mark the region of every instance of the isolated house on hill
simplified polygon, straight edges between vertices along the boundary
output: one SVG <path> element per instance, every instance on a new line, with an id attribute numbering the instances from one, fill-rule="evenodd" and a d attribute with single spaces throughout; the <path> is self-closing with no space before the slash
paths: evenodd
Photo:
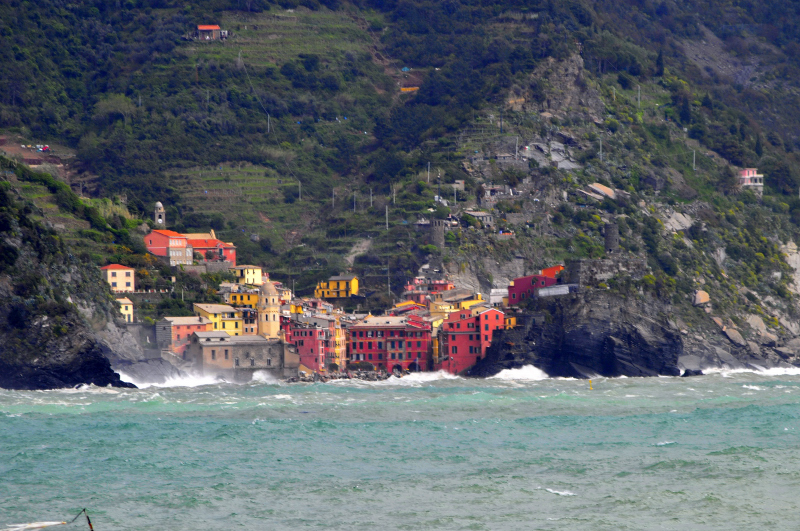
<path id="1" fill-rule="evenodd" d="M 227 38 L 228 34 L 227 30 L 223 30 L 217 25 L 197 25 L 197 35 L 198 39 L 206 41 L 215 40 L 219 40 Z"/>

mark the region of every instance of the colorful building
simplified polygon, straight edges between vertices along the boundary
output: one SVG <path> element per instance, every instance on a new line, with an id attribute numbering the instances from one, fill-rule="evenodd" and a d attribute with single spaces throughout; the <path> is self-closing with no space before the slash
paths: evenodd
<path id="1" fill-rule="evenodd" d="M 169 230 L 152 230 L 144 239 L 147 250 L 153 255 L 162 257 L 168 260 L 170 266 L 183 265 L 191 265 L 193 262 L 193 250 L 186 237 L 179 233 Z"/>
<path id="2" fill-rule="evenodd" d="M 188 243 L 194 250 L 194 252 L 202 256 L 204 261 L 226 262 L 230 262 L 231 266 L 236 266 L 236 247 L 230 242 L 224 242 L 216 238 L 208 237 L 210 238 L 187 238 Z"/>
<path id="3" fill-rule="evenodd" d="M 352 362 L 363 361 L 371 363 L 378 370 L 384 370 L 388 372 L 410 370 L 419 371 L 428 369 L 431 351 L 432 331 L 430 322 L 416 315 L 401 316 L 369 316 L 362 321 L 349 327 L 350 343 L 350 357 Z"/>
<path id="4" fill-rule="evenodd" d="M 228 305 L 220 304 L 206 304 L 194 303 L 193 308 L 195 315 L 207 318 L 212 323 L 211 331 L 222 331 L 227 332 L 234 336 L 237 336 L 243 333 L 243 321 L 241 312 Z"/>
<path id="5" fill-rule="evenodd" d="M 439 365 L 433 368 L 444 370 L 453 374 L 459 374 L 474 364 L 485 355 L 486 350 L 491 344 L 494 332 L 505 328 L 505 316 L 503 312 L 495 308 L 480 307 L 451 313 L 444 321 L 439 336 L 441 352 Z"/>
<path id="6" fill-rule="evenodd" d="M 193 333 L 198 332 L 207 332 L 212 331 L 213 324 L 208 318 L 199 316 L 188 316 L 186 317 L 165 317 L 155 323 L 156 341 L 160 349 L 169 351 L 178 356 L 182 357 Z"/>
<path id="7" fill-rule="evenodd" d="M 113 292 L 131 292 L 135 291 L 135 269 L 118 264 L 110 264 L 100 268 L 103 276 L 108 283 Z"/>
<path id="8" fill-rule="evenodd" d="M 556 278 L 558 274 L 565 270 L 565 265 L 558 265 L 549 267 L 541 270 L 540 273 L 541 275 L 552 278 Z"/>
<path id="9" fill-rule="evenodd" d="M 245 307 L 255 309 L 257 309 L 259 300 L 259 290 L 255 289 L 248 289 L 235 292 L 220 293 L 225 303 L 235 307 Z"/>
<path id="10" fill-rule="evenodd" d="M 127 323 L 132 323 L 134 320 L 133 304 L 131 300 L 126 297 L 116 299 L 118 306 L 119 304 L 120 312 Z"/>
<path id="11" fill-rule="evenodd" d="M 508 290 L 508 305 L 511 306 L 519 304 L 530 298 L 535 296 L 538 289 L 554 285 L 558 281 L 553 277 L 547 276 L 541 275 L 531 275 L 514 279 L 509 283 Z"/>
<path id="12" fill-rule="evenodd" d="M 754 191 L 757 195 L 761 196 L 763 192 L 764 181 L 764 177 L 762 174 L 758 174 L 758 170 L 755 168 L 747 168 L 739 171 L 739 183 L 743 190 L 747 190 L 748 189 Z"/>
<path id="13" fill-rule="evenodd" d="M 359 283 L 358 278 L 354 275 L 341 275 L 331 277 L 326 281 L 320 281 L 315 289 L 314 298 L 345 298 L 359 295 Z"/>
<path id="14" fill-rule="evenodd" d="M 244 285 L 260 286 L 262 282 L 264 275 L 261 267 L 252 265 L 242 265 L 238 266 L 232 267 L 230 269 L 233 273 L 236 279 L 237 284 Z"/>

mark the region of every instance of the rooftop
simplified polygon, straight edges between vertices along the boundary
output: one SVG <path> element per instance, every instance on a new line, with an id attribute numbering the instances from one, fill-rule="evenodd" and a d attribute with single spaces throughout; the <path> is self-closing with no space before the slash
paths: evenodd
<path id="1" fill-rule="evenodd" d="M 217 25 L 199 25 L 198 24 L 197 29 L 202 31 L 203 30 L 209 31 L 210 30 L 219 30 L 221 26 Z"/>
<path id="2" fill-rule="evenodd" d="M 351 280 L 356 278 L 356 275 L 350 274 L 352 275 L 345 275 L 333 276 L 329 278 L 329 280 L 336 281 L 342 281 Z"/>
<path id="3" fill-rule="evenodd" d="M 133 270 L 134 268 L 129 267 L 118 264 L 110 264 L 99 269 L 104 270 Z"/>
<path id="4" fill-rule="evenodd" d="M 115 301 L 121 304 L 127 304 L 131 305 L 133 304 L 131 300 L 126 297 L 123 298 L 119 298 Z"/>
<path id="5" fill-rule="evenodd" d="M 172 317 L 166 316 L 161 319 L 169 321 L 174 325 L 189 325 L 206 324 L 211 322 L 210 320 L 204 317 L 200 316 L 188 316 Z"/>
<path id="6" fill-rule="evenodd" d="M 209 313 L 231 313 L 235 312 L 235 309 L 229 305 L 221 304 L 212 304 L 194 303 L 194 307 L 202 310 Z"/>
<path id="7" fill-rule="evenodd" d="M 169 237 L 176 237 L 185 238 L 185 235 L 169 230 L 154 230 L 150 233 L 155 233 L 163 235 Z"/>

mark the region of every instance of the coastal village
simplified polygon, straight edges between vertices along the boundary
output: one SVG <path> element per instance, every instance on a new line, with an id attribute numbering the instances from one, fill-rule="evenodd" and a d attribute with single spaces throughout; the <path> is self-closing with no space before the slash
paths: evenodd
<path id="1" fill-rule="evenodd" d="M 149 325 L 137 322 L 132 294 L 137 293 L 136 269 L 113 263 L 100 268 L 116 298 L 120 312 L 127 325 L 138 328 L 146 349 L 188 373 L 248 382 L 258 370 L 280 379 L 312 381 L 348 377 L 355 373 L 375 379 L 421 371 L 442 371 L 461 375 L 485 356 L 497 332 L 515 328 L 520 305 L 532 298 L 567 296 L 623 272 L 639 278 L 647 272 L 645 260 L 620 253 L 617 225 L 610 223 L 605 228 L 606 258 L 577 260 L 566 265 L 558 264 L 510 281 L 501 294 L 495 290 L 488 296 L 460 286 L 435 269 L 408 280 L 400 297 L 393 306 L 367 313 L 346 312 L 341 308 L 348 299 L 363 297 L 364 287 L 358 276 L 344 273 L 318 283 L 312 297 L 297 297 L 291 288 L 269 278 L 269 272 L 257 265 L 237 264 L 235 245 L 218 239 L 214 232 L 185 234 L 166 229 L 165 209 L 159 201 L 154 208 L 154 229 L 143 238 L 148 253 L 173 267 L 196 272 L 229 272 L 235 281 L 221 282 L 217 293 L 222 303 L 194 303 L 192 316 L 166 316 Z M 443 240 L 447 222 L 429 225 L 433 240 Z"/>

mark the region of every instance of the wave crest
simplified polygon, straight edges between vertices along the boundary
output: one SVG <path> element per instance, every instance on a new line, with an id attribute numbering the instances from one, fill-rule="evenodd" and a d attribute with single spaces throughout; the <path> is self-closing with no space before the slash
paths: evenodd
<path id="1" fill-rule="evenodd" d="M 489 379 L 494 379 L 514 381 L 536 381 L 548 379 L 549 375 L 542 370 L 532 365 L 527 365 L 516 369 L 504 369 Z"/>

